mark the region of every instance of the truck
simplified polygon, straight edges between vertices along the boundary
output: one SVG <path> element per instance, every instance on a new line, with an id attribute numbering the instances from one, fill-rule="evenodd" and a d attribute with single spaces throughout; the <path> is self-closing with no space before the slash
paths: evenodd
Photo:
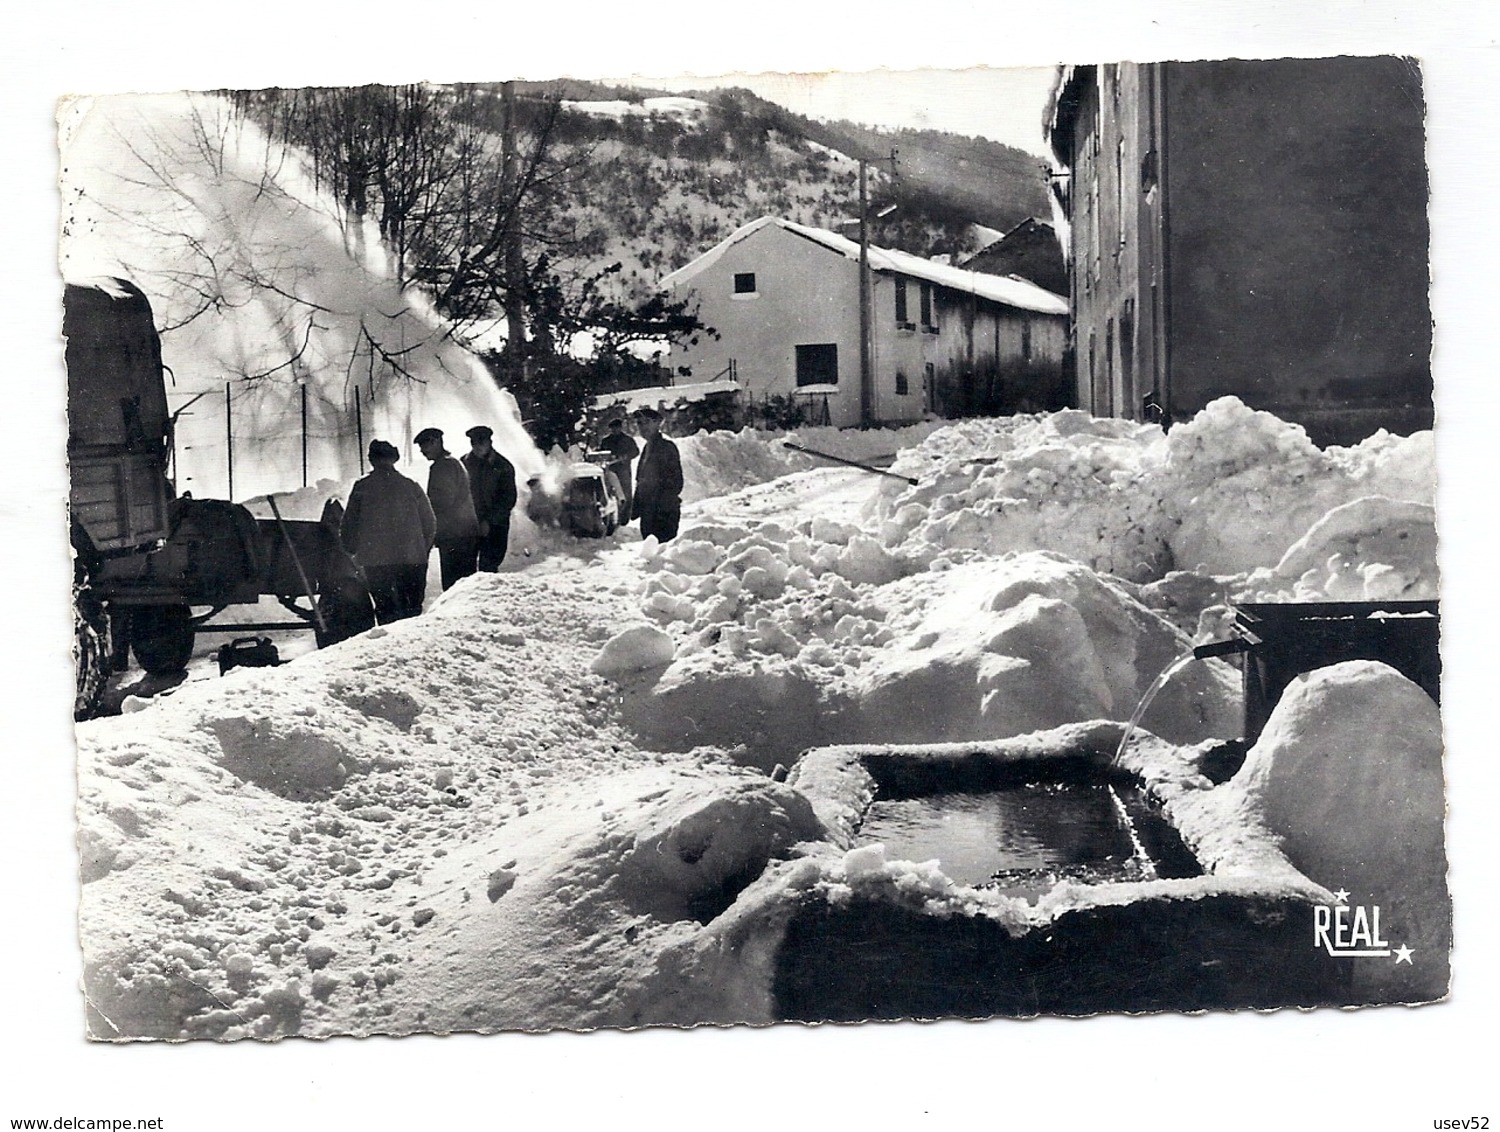
<path id="1" fill-rule="evenodd" d="M 74 558 L 76 719 L 95 715 L 110 674 L 125 668 L 131 655 L 148 675 L 163 676 L 186 669 L 198 632 L 311 629 L 320 648 L 373 626 L 373 607 L 357 566 L 338 541 L 341 506 L 330 499 L 319 521 L 284 520 L 271 496 L 272 518 L 257 518 L 243 504 L 176 493 L 171 477 L 175 419 L 168 407 L 166 369 L 149 299 L 135 284 L 115 277 L 66 283 L 63 326 L 67 380 L 70 537 Z M 229 624 L 212 620 L 230 606 L 258 603 L 263 594 L 274 596 L 296 621 Z"/>

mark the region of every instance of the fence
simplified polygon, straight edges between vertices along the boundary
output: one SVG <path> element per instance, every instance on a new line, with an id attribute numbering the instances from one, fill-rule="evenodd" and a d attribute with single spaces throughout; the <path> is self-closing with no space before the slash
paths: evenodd
<path id="1" fill-rule="evenodd" d="M 408 461 L 412 457 L 413 390 L 396 387 L 382 390 L 379 405 L 365 385 L 351 384 L 338 401 L 308 383 L 228 381 L 219 386 L 195 390 L 168 389 L 168 406 L 176 421 L 168 471 L 179 493 L 202 498 L 242 499 L 269 492 L 306 487 L 322 479 L 345 480 L 360 474 L 367 439 L 380 434 L 394 439 Z"/>

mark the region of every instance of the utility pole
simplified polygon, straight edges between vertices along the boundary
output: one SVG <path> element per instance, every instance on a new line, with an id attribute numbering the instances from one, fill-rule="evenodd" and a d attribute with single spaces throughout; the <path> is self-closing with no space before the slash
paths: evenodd
<path id="1" fill-rule="evenodd" d="M 860 422 L 862 427 L 870 427 L 873 423 L 873 366 L 871 336 L 871 303 L 869 257 L 868 218 L 867 161 L 859 159 L 859 247 L 860 383 Z"/>
<path id="2" fill-rule="evenodd" d="M 859 288 L 860 310 L 860 421 L 862 428 L 875 425 L 874 386 L 874 356 L 872 336 L 872 282 L 869 264 L 869 235 L 868 162 L 861 158 L 859 162 Z M 898 150 L 893 147 L 890 151 L 891 177 L 895 179 Z M 882 217 L 895 208 L 893 203 L 881 212 Z"/>
<path id="3" fill-rule="evenodd" d="M 503 355 L 506 384 L 510 385 L 523 376 L 525 337 L 523 282 L 525 272 L 521 241 L 519 200 L 516 193 L 516 175 L 517 161 L 514 116 L 514 82 L 506 81 L 501 84 L 502 123 L 501 138 L 502 163 L 501 172 L 501 199 L 507 212 L 504 222 L 504 253 L 505 296 L 504 304 L 507 327 L 506 347 Z"/>

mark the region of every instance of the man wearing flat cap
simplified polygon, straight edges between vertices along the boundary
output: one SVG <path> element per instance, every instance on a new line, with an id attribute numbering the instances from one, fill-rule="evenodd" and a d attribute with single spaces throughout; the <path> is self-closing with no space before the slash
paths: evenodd
<path id="1" fill-rule="evenodd" d="M 340 540 L 360 565 L 374 603 L 377 620 L 382 624 L 420 614 L 425 594 L 427 563 L 437 530 L 436 517 L 420 485 L 394 470 L 400 456 L 394 445 L 379 439 L 371 441 L 367 454 L 373 470 L 354 484 L 340 526 Z"/>
<path id="2" fill-rule="evenodd" d="M 493 431 L 488 426 L 477 425 L 466 431 L 472 449 L 460 459 L 467 474 L 470 493 L 478 524 L 478 545 L 477 568 L 483 572 L 496 572 L 506 556 L 511 516 L 518 494 L 514 467 L 493 445 Z"/>
<path id="3" fill-rule="evenodd" d="M 662 544 L 676 537 L 680 520 L 681 504 L 680 498 L 684 483 L 679 453 L 675 444 L 661 435 L 662 413 L 648 407 L 637 411 L 636 418 L 644 443 L 636 474 L 637 478 L 632 515 L 641 520 L 642 538 L 654 536 Z"/>
<path id="4" fill-rule="evenodd" d="M 479 533 L 479 524 L 474 509 L 466 472 L 462 464 L 445 449 L 441 429 L 424 428 L 414 439 L 421 452 L 431 463 L 427 493 L 437 520 L 436 545 L 439 553 L 442 589 L 445 591 L 462 578 L 474 574 L 476 567 Z"/>

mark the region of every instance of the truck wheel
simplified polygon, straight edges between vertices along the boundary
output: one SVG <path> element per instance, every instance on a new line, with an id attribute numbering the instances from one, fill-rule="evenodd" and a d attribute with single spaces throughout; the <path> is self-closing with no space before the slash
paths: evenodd
<path id="1" fill-rule="evenodd" d="M 85 584 L 75 588 L 74 597 L 75 625 L 75 720 L 86 720 L 97 712 L 111 669 L 109 623 L 108 614 Z"/>
<path id="2" fill-rule="evenodd" d="M 195 634 L 188 605 L 139 606 L 130 613 L 130 634 L 132 651 L 144 671 L 151 675 L 164 675 L 184 670 L 192 654 Z"/>

